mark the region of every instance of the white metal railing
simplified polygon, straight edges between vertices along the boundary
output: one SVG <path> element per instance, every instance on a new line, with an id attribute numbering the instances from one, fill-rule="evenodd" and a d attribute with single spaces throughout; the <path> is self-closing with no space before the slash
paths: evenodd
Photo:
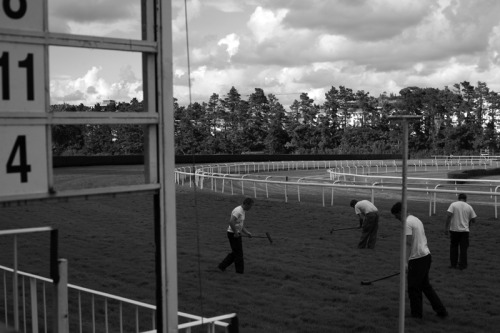
<path id="1" fill-rule="evenodd" d="M 38 332 L 38 302 L 36 284 L 31 278 L 29 281 L 30 290 L 31 318 L 27 319 L 27 312 L 26 298 L 19 298 L 20 285 L 19 284 L 19 276 L 22 275 L 18 269 L 18 236 L 28 234 L 43 232 L 50 232 L 50 273 L 51 279 L 46 280 L 52 285 L 54 301 L 52 309 L 53 313 L 53 332 L 67 332 L 67 295 L 66 291 L 67 265 L 65 259 L 58 259 L 57 255 L 58 239 L 57 230 L 50 227 L 40 227 L 36 228 L 26 228 L 20 229 L 0 230 L 0 236 L 13 236 L 13 247 L 12 251 L 13 263 L 13 268 L 8 270 L 3 270 L 3 303 L 4 323 L 8 326 L 10 317 L 13 323 L 13 327 L 16 331 L 20 329 L 20 305 L 22 304 L 23 331 L 27 333 L 28 323 L 31 322 L 31 332 Z M 8 293 L 6 274 L 9 270 L 12 275 L 11 281 L 12 285 L 11 294 Z M 21 281 L 21 292 L 24 296 L 26 287 L 24 277 Z M 46 325 L 47 319 L 47 307 L 44 306 L 44 322 Z M 12 313 L 9 315 L 9 299 L 12 303 Z M 45 300 L 46 293 L 44 287 L 43 292 L 43 299 Z"/>
<path id="2" fill-rule="evenodd" d="M 187 177 L 182 175 L 197 173 L 215 174 L 215 173 L 232 175 L 253 173 L 277 171 L 281 171 L 319 169 L 342 169 L 344 173 L 352 173 L 359 174 L 359 169 L 365 174 L 387 172 L 398 172 L 401 168 L 402 162 L 398 160 L 334 160 L 332 161 L 292 161 L 270 162 L 231 163 L 208 165 L 184 166 L 176 168 L 176 180 L 183 185 Z M 414 167 L 415 171 L 418 167 L 426 171 L 432 171 L 431 168 L 437 171 L 441 168 L 450 169 L 453 167 L 459 169 L 466 167 L 476 168 L 477 167 L 499 167 L 499 160 L 491 159 L 486 160 L 479 157 L 471 156 L 467 158 L 449 160 L 445 158 L 441 159 L 421 159 L 408 161 L 408 168 Z"/>
<path id="3" fill-rule="evenodd" d="M 57 332 L 61 333 L 74 332 L 123 332 L 140 332 L 145 327 L 150 330 L 155 329 L 156 321 L 156 306 L 122 297 L 85 288 L 67 283 L 67 260 L 57 258 L 57 230 L 49 227 L 0 230 L 0 236 L 13 236 L 12 256 L 13 260 L 13 268 L 0 265 L 0 278 L 2 282 L 0 293 L 3 299 L 0 305 L 0 319 L 7 327 L 11 326 L 17 331 L 37 333 Z M 38 233 L 39 232 L 50 232 L 50 278 L 39 276 L 18 270 L 18 236 L 24 234 Z M 182 312 L 177 312 L 180 320 L 179 328 L 185 332 L 190 332 L 192 327 L 205 325 L 208 332 L 215 333 L 217 326 L 225 331 L 229 324 L 222 320 L 235 318 L 237 314 L 232 314 L 210 318 L 206 318 Z M 68 318 L 72 319 L 71 326 Z"/>
<path id="4" fill-rule="evenodd" d="M 225 183 L 231 182 L 231 194 L 235 194 L 234 183 L 237 187 L 236 191 L 242 195 L 249 194 L 244 190 L 249 188 L 256 199 L 261 192 L 263 197 L 268 198 L 273 194 L 279 198 L 280 194 L 287 203 L 294 189 L 298 202 L 302 201 L 305 196 L 303 191 L 307 190 L 307 195 L 318 198 L 317 202 L 325 206 L 330 196 L 330 206 L 334 203 L 334 192 L 356 191 L 361 192 L 369 192 L 373 202 L 375 198 L 375 193 L 384 191 L 398 193 L 402 189 L 393 185 L 401 184 L 401 176 L 375 175 L 374 169 L 378 172 L 393 173 L 402 171 L 399 161 L 386 161 L 316 161 L 282 162 L 284 166 L 282 170 L 288 170 L 287 163 L 291 170 L 318 168 L 322 167 L 329 170 L 330 177 L 329 182 L 323 179 L 288 177 L 282 182 L 283 175 L 273 177 L 268 175 L 229 173 L 235 169 L 248 171 L 250 167 L 245 167 L 246 163 L 203 166 L 176 169 L 176 179 L 178 184 L 185 185 L 187 180 L 190 187 L 195 185 L 202 189 L 206 187 L 208 179 L 211 190 L 225 192 Z M 429 216 L 436 213 L 436 203 L 438 199 L 445 200 L 451 200 L 443 196 L 446 194 L 458 194 L 462 192 L 477 196 L 481 203 L 487 205 L 490 199 L 495 210 L 495 218 L 498 218 L 498 201 L 500 180 L 419 178 L 415 177 L 408 177 L 411 182 L 407 192 L 414 195 L 413 200 L 429 199 Z M 480 167 L 498 167 L 498 161 L 492 160 L 462 159 L 453 164 L 450 160 L 411 160 L 409 164 L 414 170 L 429 171 L 452 167 L 459 169 L 465 166 L 469 168 Z M 251 163 L 254 170 L 270 170 L 274 162 Z M 347 169 L 353 171 L 360 170 L 364 173 L 347 173 L 337 171 Z M 482 187 L 486 187 L 490 191 L 478 191 Z M 439 189 L 450 185 L 454 189 Z M 458 184 L 458 182 L 466 182 L 471 184 Z M 217 169 L 217 173 L 210 172 Z"/>
<path id="5" fill-rule="evenodd" d="M 70 302 L 69 306 L 70 332 L 83 332 L 87 331 L 96 332 L 144 332 L 144 326 L 148 332 L 155 332 L 156 322 L 156 306 L 122 297 L 70 284 L 67 284 Z M 18 306 L 22 310 L 19 316 L 24 332 L 51 332 L 49 324 L 52 315 L 46 304 L 50 304 L 51 293 L 46 291 L 51 289 L 52 280 L 47 278 L 17 270 L 17 274 L 21 283 L 20 294 L 20 302 Z M 210 318 L 206 318 L 178 311 L 179 321 L 184 321 L 177 326 L 181 332 L 189 333 L 194 326 L 205 326 L 208 333 L 215 333 L 217 327 L 224 332 L 230 324 L 225 321 L 236 317 L 235 313 Z M 14 280 L 14 269 L 0 265 L 3 297 L 3 322 L 9 326 L 9 321 L 13 316 L 8 310 L 12 296 L 8 291 L 9 279 Z M 113 321 L 116 325 L 112 326 Z"/>

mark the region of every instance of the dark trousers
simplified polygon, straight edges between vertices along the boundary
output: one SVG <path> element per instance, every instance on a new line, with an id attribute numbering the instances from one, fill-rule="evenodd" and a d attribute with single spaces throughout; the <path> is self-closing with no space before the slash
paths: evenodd
<path id="1" fill-rule="evenodd" d="M 430 253 L 429 255 L 421 258 L 409 260 L 408 265 L 408 270 L 407 279 L 411 313 L 412 317 L 416 317 L 421 318 L 423 311 L 423 300 L 422 293 L 427 297 L 434 311 L 438 314 L 443 314 L 447 311 L 429 281 L 429 272 L 432 260 Z"/>
<path id="2" fill-rule="evenodd" d="M 450 231 L 450 260 L 451 266 L 456 267 L 462 268 L 467 268 L 467 252 L 469 245 L 469 232 L 460 232 Z"/>
<path id="3" fill-rule="evenodd" d="M 377 240 L 378 223 L 379 217 L 378 213 L 368 213 L 365 217 L 362 227 L 362 234 L 357 248 L 368 248 L 373 249 Z"/>
<path id="4" fill-rule="evenodd" d="M 242 274 L 244 273 L 244 262 L 243 255 L 242 238 L 241 236 L 236 238 L 234 237 L 234 233 L 227 232 L 227 234 L 232 252 L 228 254 L 225 258 L 219 265 L 220 269 L 224 270 L 234 262 L 236 272 Z"/>

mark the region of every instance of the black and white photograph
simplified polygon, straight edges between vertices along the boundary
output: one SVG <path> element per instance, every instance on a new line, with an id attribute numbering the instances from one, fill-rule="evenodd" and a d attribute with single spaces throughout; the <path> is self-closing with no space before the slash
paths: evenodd
<path id="1" fill-rule="evenodd" d="M 498 278 L 500 157 L 500 1 L 490 0 L 80 0 L 2 0 L 0 6 L 0 333 L 175 333 L 388 333 L 484 333 L 496 332 L 500 324 L 500 282 Z"/>

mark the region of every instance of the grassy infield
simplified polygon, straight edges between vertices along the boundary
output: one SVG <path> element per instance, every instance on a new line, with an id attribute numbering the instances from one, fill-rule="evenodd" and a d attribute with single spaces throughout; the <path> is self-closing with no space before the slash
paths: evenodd
<path id="1" fill-rule="evenodd" d="M 377 199 L 376 203 L 382 213 L 376 250 L 357 250 L 356 246 L 360 230 L 347 230 L 330 233 L 331 228 L 357 226 L 357 220 L 348 204 L 353 195 L 337 196 L 333 207 L 258 198 L 255 206 L 247 215 L 248 227 L 256 235 L 271 234 L 275 243 L 270 245 L 265 238 L 244 239 L 246 273 L 236 275 L 231 267 L 223 273 L 214 268 L 229 250 L 225 232 L 230 211 L 241 202 L 242 196 L 220 194 L 187 187 L 177 187 L 178 253 L 178 278 L 179 310 L 208 317 L 235 312 L 239 315 L 241 332 L 396 332 L 398 327 L 399 276 L 364 286 L 359 282 L 386 276 L 399 270 L 400 223 L 390 215 L 390 208 L 396 199 Z M 60 229 L 60 256 L 69 259 L 69 283 L 154 304 L 154 255 L 152 194 L 136 194 L 52 202 L 38 202 L 0 207 L 0 221 L 3 229 L 51 225 Z M 495 332 L 500 324 L 500 280 L 498 276 L 498 249 L 500 245 L 498 225 L 491 206 L 473 205 L 480 218 L 472 230 L 469 254 L 469 269 L 461 271 L 447 269 L 449 240 L 441 233 L 448 203 L 438 203 L 436 216 L 428 217 L 428 202 L 410 202 L 409 210 L 424 222 L 433 260 L 430 275 L 431 282 L 451 315 L 444 320 L 435 316 L 429 304 L 424 302 L 424 320 L 406 319 L 406 332 Z M 20 241 L 21 270 L 47 276 L 45 252 L 49 246 L 45 236 L 24 236 Z M 11 264 L 8 242 L 2 241 L 0 264 Z M 75 182 L 80 181 L 79 175 L 57 177 Z M 125 173 L 113 171 L 123 182 Z M 111 180 L 112 176 L 104 176 L 98 181 Z M 406 314 L 410 311 L 406 296 Z M 137 177 L 132 172 L 126 177 Z"/>

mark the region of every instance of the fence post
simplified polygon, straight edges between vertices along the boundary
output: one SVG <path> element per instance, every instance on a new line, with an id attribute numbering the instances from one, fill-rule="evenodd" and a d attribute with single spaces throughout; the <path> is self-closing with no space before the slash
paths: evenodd
<path id="1" fill-rule="evenodd" d="M 68 264 L 66 259 L 59 259 L 58 263 L 59 269 L 59 281 L 54 283 L 54 322 L 55 332 L 60 333 L 69 333 L 68 306 L 68 290 L 67 285 L 68 281 L 67 268 Z"/>
<path id="2" fill-rule="evenodd" d="M 32 331 L 34 333 L 38 333 L 38 311 L 37 290 L 37 286 L 36 281 L 33 277 L 29 279 L 30 285 L 30 289 L 31 311 L 31 317 L 32 325 L 31 323 Z"/>
<path id="3" fill-rule="evenodd" d="M 15 330 L 19 330 L 19 297 L 18 274 L 17 269 L 18 271 L 17 239 L 17 235 L 14 235 L 14 242 L 13 246 L 14 260 L 13 283 L 13 295 L 14 317 L 14 326 Z"/>
<path id="4" fill-rule="evenodd" d="M 494 205 L 495 209 L 495 219 L 499 218 L 498 217 L 498 208 L 497 203 L 498 199 L 497 201 L 497 197 L 495 194 L 495 201 Z M 496 193 L 496 190 L 495 191 Z"/>
<path id="5" fill-rule="evenodd" d="M 432 196 L 433 198 L 432 192 L 426 192 L 428 193 L 429 201 L 429 217 L 433 216 L 432 215 L 432 201 L 433 203 Z"/>

